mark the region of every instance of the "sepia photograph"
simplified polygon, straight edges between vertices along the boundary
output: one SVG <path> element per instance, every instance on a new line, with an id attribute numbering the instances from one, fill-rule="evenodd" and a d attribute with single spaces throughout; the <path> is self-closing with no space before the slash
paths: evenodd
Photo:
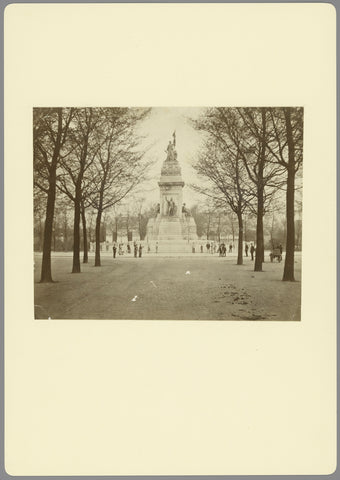
<path id="1" fill-rule="evenodd" d="M 34 243 L 34 310 L 36 319 L 167 320 L 258 321 L 299 321 L 301 316 L 302 189 L 303 137 L 303 107 L 267 107 L 97 107 L 33 108 Z"/>

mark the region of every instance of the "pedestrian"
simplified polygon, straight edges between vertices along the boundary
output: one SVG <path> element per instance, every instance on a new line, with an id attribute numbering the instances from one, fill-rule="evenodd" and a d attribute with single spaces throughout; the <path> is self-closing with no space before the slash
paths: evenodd
<path id="1" fill-rule="evenodd" d="M 249 247 L 247 243 L 245 245 L 245 254 L 248 258 L 248 253 Z"/>
<path id="2" fill-rule="evenodd" d="M 229 247 L 229 253 L 232 253 L 232 244 L 230 244 Z"/>
<path id="3" fill-rule="evenodd" d="M 201 245 L 200 248 L 201 253 L 203 253 L 203 245 Z"/>
<path id="4" fill-rule="evenodd" d="M 116 258 L 116 254 L 117 248 L 115 243 L 113 246 L 113 258 Z"/>
<path id="5" fill-rule="evenodd" d="M 192 247 L 192 253 L 195 253 L 195 245 L 193 242 Z"/>
<path id="6" fill-rule="evenodd" d="M 129 242 L 127 245 L 127 253 L 130 254 L 131 252 L 131 248 Z"/>
<path id="7" fill-rule="evenodd" d="M 138 248 L 136 243 L 134 243 L 134 257 L 137 258 L 137 256 Z"/>
<path id="8" fill-rule="evenodd" d="M 210 249 L 210 245 L 209 241 L 206 245 L 207 252 L 209 253 Z"/>
<path id="9" fill-rule="evenodd" d="M 283 249 L 282 244 L 279 245 L 280 254 L 282 255 Z"/>
<path id="10" fill-rule="evenodd" d="M 255 248 L 253 244 L 251 243 L 250 249 L 251 259 L 251 260 L 255 260 L 254 259 Z"/>
<path id="11" fill-rule="evenodd" d="M 139 258 L 143 257 L 142 256 L 142 246 L 140 243 L 139 248 Z"/>

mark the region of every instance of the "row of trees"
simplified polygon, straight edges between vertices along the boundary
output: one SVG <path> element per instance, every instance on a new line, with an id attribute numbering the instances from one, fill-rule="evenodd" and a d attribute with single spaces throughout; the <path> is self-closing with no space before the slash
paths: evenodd
<path id="1" fill-rule="evenodd" d="M 217 207 L 228 208 L 236 215 L 238 223 L 238 264 L 243 264 L 243 237 L 244 227 L 243 220 L 245 212 L 250 212 L 256 216 L 256 245 L 257 243 L 254 271 L 262 271 L 262 264 L 264 260 L 264 230 L 263 219 L 265 214 L 275 208 L 274 201 L 279 197 L 281 192 L 285 191 L 286 221 L 286 253 L 283 277 L 283 281 L 294 281 L 295 218 L 294 220 L 296 179 L 302 164 L 303 154 L 303 109 L 299 107 L 271 108 L 210 108 L 199 118 L 192 121 L 193 127 L 205 135 L 205 141 L 195 166 L 196 171 L 209 182 L 204 186 L 193 186 L 196 190 L 210 198 Z"/>
<path id="2" fill-rule="evenodd" d="M 100 238 L 100 242 L 111 241 L 109 242 L 119 241 L 120 236 L 125 238 L 133 232 L 143 241 L 146 237 L 146 229 L 148 220 L 156 215 L 157 206 L 148 204 L 143 197 L 126 198 L 124 203 L 104 212 L 102 219 Z M 191 209 L 191 213 L 195 220 L 198 236 L 218 242 L 227 241 L 234 245 L 238 237 L 237 216 L 232 212 L 227 212 L 226 209 L 218 208 L 211 202 L 195 204 Z M 51 247 L 53 251 L 69 251 L 73 249 L 73 210 L 69 202 L 57 192 L 52 235 L 52 243 Z M 268 212 L 264 218 L 264 226 L 265 248 L 269 249 L 281 244 L 285 247 L 286 235 L 286 225 L 281 206 L 276 203 L 275 210 Z M 96 211 L 89 208 L 86 214 L 86 232 L 81 228 L 80 248 L 83 252 L 83 264 L 88 262 L 88 253 L 84 246 L 84 237 L 91 243 L 95 242 Z M 44 216 L 43 203 L 39 203 L 40 210 L 35 213 L 34 236 L 34 251 L 42 251 L 44 235 Z M 243 219 L 243 242 L 256 242 L 256 216 L 249 212 Z M 301 249 L 301 218 L 296 218 L 295 223 L 295 249 Z"/>
<path id="3" fill-rule="evenodd" d="M 41 282 L 52 282 L 51 261 L 51 251 L 56 199 L 57 195 L 65 200 L 65 206 L 71 203 L 73 208 L 73 260 L 72 273 L 80 273 L 80 222 L 82 226 L 84 250 L 87 256 L 88 246 L 86 219 L 86 210 L 90 209 L 96 212 L 95 231 L 96 250 L 95 255 L 95 266 L 100 266 L 100 235 L 103 213 L 124 199 L 145 177 L 148 165 L 143 161 L 145 152 L 139 148 L 140 139 L 136 133 L 137 126 L 149 113 L 149 109 L 135 108 L 35 108 L 33 112 L 34 172 L 34 202 L 35 214 L 44 212 L 43 255 L 42 259 Z"/>
<path id="4" fill-rule="evenodd" d="M 155 208 L 146 206 L 143 198 L 130 198 L 128 204 L 124 204 L 103 213 L 102 217 L 100 233 L 100 242 L 104 242 L 108 239 L 113 242 L 121 236 L 126 237 L 133 232 L 142 240 L 146 237 L 148 220 L 153 216 Z M 72 251 L 73 247 L 73 218 L 74 214 L 69 201 L 67 204 L 62 196 L 57 194 L 56 198 L 52 237 L 52 251 Z M 80 248 L 83 252 L 83 263 L 88 263 L 88 257 L 86 247 L 84 250 L 84 237 L 87 241 L 89 251 L 89 243 L 94 243 L 96 236 L 96 222 L 97 212 L 88 207 L 85 217 L 86 232 L 84 229 L 83 222 L 81 222 Z M 41 208 L 41 211 L 36 213 L 34 227 L 34 251 L 43 251 L 44 227 L 44 213 Z"/>
<path id="5" fill-rule="evenodd" d="M 237 217 L 231 210 L 224 207 L 219 207 L 215 204 L 209 201 L 206 205 L 196 205 L 191 208 L 191 212 L 195 220 L 198 236 L 219 242 L 226 239 L 234 244 L 238 239 L 239 230 Z M 281 244 L 285 249 L 286 241 L 286 222 L 282 202 L 273 202 L 270 209 L 266 212 L 263 223 L 264 239 L 264 245 L 266 249 L 272 249 Z M 243 242 L 252 242 L 256 244 L 256 215 L 249 210 L 243 217 Z M 302 231 L 301 210 L 298 205 L 297 212 L 298 216 L 295 220 L 295 250 L 301 250 L 302 236 Z"/>

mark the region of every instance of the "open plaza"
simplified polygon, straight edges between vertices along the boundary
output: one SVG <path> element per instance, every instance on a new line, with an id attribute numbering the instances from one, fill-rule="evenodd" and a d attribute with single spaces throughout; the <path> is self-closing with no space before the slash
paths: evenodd
<path id="1" fill-rule="evenodd" d="M 52 264 L 55 283 L 39 283 L 41 263 L 41 254 L 35 254 L 35 314 L 37 319 L 50 319 L 157 320 L 253 320 L 300 321 L 301 275 L 301 255 L 297 255 L 295 260 L 296 282 L 282 282 L 283 262 L 269 262 L 269 252 L 266 252 L 266 261 L 263 265 L 263 272 L 254 272 L 254 264 L 249 257 L 244 257 L 244 265 L 236 265 L 236 254 L 229 254 L 225 257 L 208 254 L 143 254 L 142 258 L 126 255 L 120 256 L 114 259 L 111 254 L 102 254 L 102 267 L 94 267 L 93 255 L 89 256 L 89 263 L 82 265 L 82 274 L 71 274 L 72 260 L 71 254 L 52 254 Z"/>

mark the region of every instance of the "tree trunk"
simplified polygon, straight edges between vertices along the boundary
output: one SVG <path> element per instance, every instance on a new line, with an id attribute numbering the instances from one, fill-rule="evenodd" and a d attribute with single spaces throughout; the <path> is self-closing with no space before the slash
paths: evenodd
<path id="1" fill-rule="evenodd" d="M 219 212 L 218 221 L 218 240 L 219 244 L 221 243 L 220 236 L 220 229 L 221 219 L 221 215 Z"/>
<path id="2" fill-rule="evenodd" d="M 58 130 L 54 149 L 50 167 L 49 170 L 49 185 L 47 201 L 46 214 L 44 233 L 43 253 L 42 260 L 41 276 L 40 283 L 52 282 L 51 265 L 51 252 L 52 234 L 54 214 L 56 187 L 56 170 L 60 152 L 62 131 L 62 108 L 57 108 L 58 118 Z"/>
<path id="3" fill-rule="evenodd" d="M 44 237 L 43 233 L 44 229 L 43 230 L 41 215 L 39 215 L 39 251 L 42 251 L 43 249 L 43 241 Z"/>
<path id="4" fill-rule="evenodd" d="M 256 243 L 255 262 L 254 271 L 262 272 L 262 265 L 264 253 L 264 249 L 263 226 L 263 188 L 260 186 L 258 189 L 258 195 L 257 214 L 256 237 Z"/>
<path id="5" fill-rule="evenodd" d="M 262 264 L 264 260 L 264 246 L 263 225 L 264 203 L 264 180 L 263 176 L 264 172 L 264 167 L 266 159 L 265 155 L 266 143 L 266 110 L 263 108 L 261 112 L 262 116 L 262 134 L 261 157 L 259 161 L 259 164 L 257 180 L 257 215 L 256 238 L 256 247 L 255 260 L 254 271 L 262 272 Z"/>
<path id="6" fill-rule="evenodd" d="M 51 258 L 52 236 L 53 229 L 54 207 L 55 203 L 56 181 L 56 172 L 50 171 L 49 186 L 47 202 L 45 225 L 44 231 L 43 252 L 42 263 L 41 276 L 40 283 L 53 282 L 52 278 L 51 269 Z"/>
<path id="7" fill-rule="evenodd" d="M 207 232 L 207 240 L 209 240 L 210 228 L 210 212 L 208 213 L 208 217 Z"/>
<path id="8" fill-rule="evenodd" d="M 284 271 L 282 281 L 295 281 L 294 274 L 294 259 L 295 235 L 294 212 L 295 204 L 294 206 L 295 186 L 295 160 L 294 143 L 292 131 L 290 111 L 289 107 L 284 109 L 287 134 L 288 154 L 288 169 L 287 182 L 286 205 L 287 230 L 286 239 L 286 251 Z"/>
<path id="9" fill-rule="evenodd" d="M 238 250 L 237 265 L 242 265 L 243 263 L 243 223 L 242 214 L 240 211 L 237 213 L 238 221 L 239 232 L 238 245 Z"/>
<path id="10" fill-rule="evenodd" d="M 88 248 L 87 229 L 86 221 L 85 210 L 84 205 L 82 205 L 81 212 L 82 219 L 83 235 L 84 250 L 83 259 L 83 263 L 86 264 L 88 263 Z"/>
<path id="11" fill-rule="evenodd" d="M 81 211 L 80 204 L 80 200 L 81 194 L 79 185 L 77 185 L 76 190 L 74 210 L 74 223 L 73 246 L 73 264 L 72 273 L 81 273 L 80 264 L 80 209 Z"/>
<path id="12" fill-rule="evenodd" d="M 288 172 L 287 184 L 286 205 L 287 228 L 286 237 L 286 250 L 285 263 L 283 277 L 282 281 L 295 281 L 294 274 L 294 250 L 295 236 L 294 213 L 294 196 L 295 176 L 295 172 L 289 169 Z"/>
<path id="13" fill-rule="evenodd" d="M 67 222 L 67 212 L 65 208 L 64 217 L 64 251 L 68 250 L 67 249 L 67 242 L 68 238 L 67 227 L 68 229 Z"/>
<path id="14" fill-rule="evenodd" d="M 101 220 L 102 212 L 101 207 L 98 211 L 96 219 L 95 241 L 96 242 L 95 251 L 95 266 L 101 266 L 100 253 L 100 240 Z"/>
<path id="15" fill-rule="evenodd" d="M 275 247 L 274 242 L 274 215 L 273 213 L 272 220 L 271 229 L 270 233 L 271 239 L 271 245 L 272 251 Z"/>
<path id="16" fill-rule="evenodd" d="M 141 225 L 141 215 L 139 212 L 138 219 L 139 229 L 139 233 L 140 239 L 142 238 Z"/>
<path id="17" fill-rule="evenodd" d="M 232 235 L 232 242 L 234 246 L 235 237 L 235 234 L 234 221 L 235 220 L 231 219 Z"/>

